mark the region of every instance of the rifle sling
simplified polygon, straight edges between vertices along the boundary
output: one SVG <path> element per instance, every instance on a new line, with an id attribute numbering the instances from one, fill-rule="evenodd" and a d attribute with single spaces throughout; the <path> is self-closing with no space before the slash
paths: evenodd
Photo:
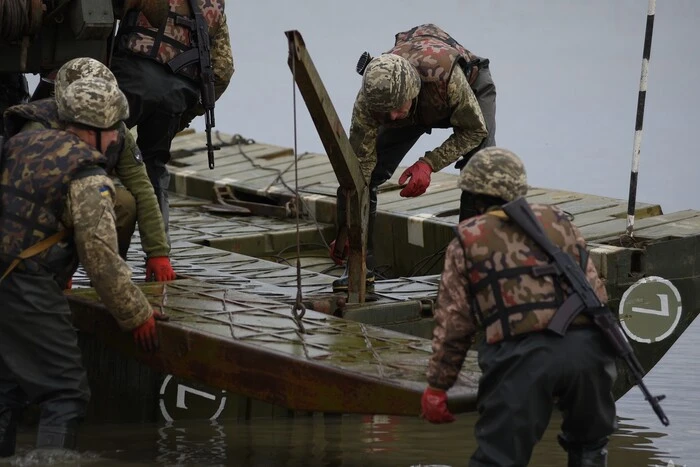
<path id="1" fill-rule="evenodd" d="M 56 233 L 42 240 L 22 251 L 11 263 L 0 278 L 0 283 L 24 260 L 32 257 L 46 250 L 59 242 L 73 232 L 70 228 Z"/>

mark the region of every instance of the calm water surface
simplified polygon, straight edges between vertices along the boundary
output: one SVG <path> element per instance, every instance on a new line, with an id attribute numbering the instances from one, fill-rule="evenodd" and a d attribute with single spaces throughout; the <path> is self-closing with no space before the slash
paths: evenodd
<path id="1" fill-rule="evenodd" d="M 436 426 L 413 417 L 359 416 L 325 416 L 318 414 L 312 417 L 299 417 L 292 419 L 257 420 L 247 423 L 221 420 L 217 422 L 184 422 L 129 425 L 84 425 L 80 437 L 80 453 L 78 458 L 38 458 L 30 451 L 34 440 L 34 431 L 21 432 L 19 440 L 19 455 L 0 464 L 22 466 L 41 465 L 140 466 L 152 465 L 175 466 L 181 465 L 244 466 L 425 466 L 429 465 L 464 466 L 475 447 L 473 437 L 474 415 L 460 415 L 455 424 Z M 662 404 L 671 421 L 671 427 L 663 427 L 649 408 L 638 389 L 634 388 L 618 402 L 620 427 L 610 444 L 610 466 L 700 465 L 700 362 L 700 323 L 695 322 L 645 379 L 653 394 L 664 393 L 668 397 Z M 566 466 L 566 457 L 555 440 L 560 420 L 556 415 L 534 453 L 530 466 Z"/>

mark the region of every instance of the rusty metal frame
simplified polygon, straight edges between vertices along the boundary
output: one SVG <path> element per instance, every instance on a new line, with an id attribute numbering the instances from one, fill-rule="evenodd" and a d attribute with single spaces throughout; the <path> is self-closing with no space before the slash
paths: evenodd
<path id="1" fill-rule="evenodd" d="M 366 286 L 365 278 L 366 272 L 365 258 L 367 239 L 367 224 L 369 213 L 369 190 L 352 147 L 327 92 L 310 56 L 300 33 L 295 30 L 285 31 L 289 46 L 288 64 L 318 132 L 340 185 L 347 198 L 347 211 L 346 230 L 341 229 L 337 238 L 337 244 L 343 245 L 348 237 L 350 246 L 348 258 L 349 275 L 348 294 L 348 303 L 361 303 L 365 302 Z"/>

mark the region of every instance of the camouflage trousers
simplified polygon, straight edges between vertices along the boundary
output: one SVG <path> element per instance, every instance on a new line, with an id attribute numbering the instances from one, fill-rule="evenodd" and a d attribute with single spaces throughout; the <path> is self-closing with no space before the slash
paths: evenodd
<path id="1" fill-rule="evenodd" d="M 172 140 L 179 129 L 182 114 L 198 104 L 200 94 L 198 85 L 187 78 L 173 74 L 163 65 L 152 60 L 134 55 L 115 55 L 112 61 L 112 70 L 129 103 L 130 115 L 126 123 L 129 128 L 136 126 L 138 134 L 137 144 L 141 151 L 148 175 L 158 200 L 167 232 L 169 222 L 167 193 L 170 177 L 167 167 L 171 157 L 170 151 Z"/>
<path id="2" fill-rule="evenodd" d="M 614 355 L 599 330 L 593 327 L 570 329 L 563 338 L 550 333 L 538 332 L 495 344 L 482 343 L 478 349 L 478 361 L 482 371 L 477 398 L 477 408 L 480 416 L 475 426 L 475 435 L 478 445 L 469 465 L 473 467 L 500 465 L 528 465 L 534 446 L 542 437 L 555 407 L 561 411 L 563 416 L 560 439 L 565 440 L 570 459 L 582 453 L 604 451 L 608 438 L 617 429 L 615 404 L 612 388 L 617 375 Z"/>
<path id="3" fill-rule="evenodd" d="M 0 299 L 3 304 L 0 311 L 0 416 L 0 455 L 11 455 L 14 449 L 16 426 L 22 412 L 29 403 L 38 403 L 41 409 L 37 443 L 51 436 L 74 434 L 75 428 L 85 415 L 90 393 L 75 330 L 72 325 L 70 309 L 61 289 L 52 276 L 31 274 L 14 271 L 0 283 Z"/>

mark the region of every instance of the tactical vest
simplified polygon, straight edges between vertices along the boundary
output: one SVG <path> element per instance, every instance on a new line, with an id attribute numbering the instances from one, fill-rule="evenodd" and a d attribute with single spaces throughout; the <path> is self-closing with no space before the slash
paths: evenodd
<path id="1" fill-rule="evenodd" d="M 5 128 L 8 139 L 20 132 L 26 123 L 31 122 L 35 122 L 41 125 L 46 129 L 56 129 L 63 130 L 66 124 L 59 119 L 57 105 L 55 99 L 52 97 L 31 102 L 26 104 L 15 106 L 7 110 L 5 117 Z M 119 151 L 119 156 L 106 162 L 105 169 L 112 176 L 121 155 L 123 147 Z M 125 133 L 129 130 L 122 121 L 120 131 Z"/>
<path id="2" fill-rule="evenodd" d="M 475 61 L 475 56 L 461 45 L 448 34 L 434 24 L 427 24 L 415 27 L 408 31 L 395 34 L 395 46 L 387 52 L 398 55 L 406 59 L 417 69 L 422 81 L 421 91 L 419 95 L 416 110 L 418 121 L 429 127 L 447 127 L 451 126 L 449 122 L 451 111 L 447 98 L 447 89 L 450 78 L 456 65 L 462 66 L 468 81 L 472 83 L 472 67 L 469 63 Z"/>
<path id="3" fill-rule="evenodd" d="M 0 262 L 4 268 L 24 250 L 61 230 L 61 219 L 70 182 L 77 177 L 105 173 L 101 167 L 106 163 L 106 157 L 72 134 L 58 130 L 34 130 L 21 132 L 9 140 L 4 148 L 6 152 L 0 179 L 0 230 L 3 234 L 0 240 Z M 59 282 L 68 280 L 77 266 L 78 261 L 73 240 L 69 239 L 54 245 L 33 257 L 22 262 L 21 268 L 34 273 L 55 274 Z"/>
<path id="4" fill-rule="evenodd" d="M 476 320 L 486 331 L 487 343 L 493 343 L 519 335 L 546 329 L 554 313 L 569 295 L 569 287 L 559 274 L 556 266 L 540 248 L 518 227 L 507 219 L 505 213 L 498 211 L 494 214 L 485 214 L 461 223 L 455 229 L 465 253 L 468 288 L 466 292 L 471 301 L 470 305 Z M 566 229 L 561 229 L 561 220 L 549 206 L 533 205 L 533 210 L 539 215 L 548 237 L 579 262 L 584 269 L 588 259 L 588 251 L 579 248 L 574 235 L 565 235 Z M 586 318 L 582 316 L 573 324 L 583 324 Z"/>
<path id="5" fill-rule="evenodd" d="M 194 28 L 194 21 L 188 0 L 169 0 L 170 9 L 166 23 L 159 29 L 154 28 L 142 13 L 136 10 L 129 11 L 122 22 L 117 35 L 117 51 L 124 52 L 152 59 L 167 66 L 169 62 L 182 53 L 192 49 L 191 35 Z M 199 0 L 202 13 L 209 27 L 209 36 L 213 37 L 223 19 L 225 4 L 224 0 Z M 198 79 L 199 73 L 199 68 L 197 64 L 192 64 L 181 69 L 178 73 L 194 80 Z"/>
<path id="6" fill-rule="evenodd" d="M 5 118 L 5 129 L 8 139 L 21 131 L 23 126 L 29 121 L 40 123 L 45 129 L 63 129 L 63 125 L 59 119 L 58 114 L 57 105 L 54 98 L 47 98 L 12 107 L 6 111 Z"/>

